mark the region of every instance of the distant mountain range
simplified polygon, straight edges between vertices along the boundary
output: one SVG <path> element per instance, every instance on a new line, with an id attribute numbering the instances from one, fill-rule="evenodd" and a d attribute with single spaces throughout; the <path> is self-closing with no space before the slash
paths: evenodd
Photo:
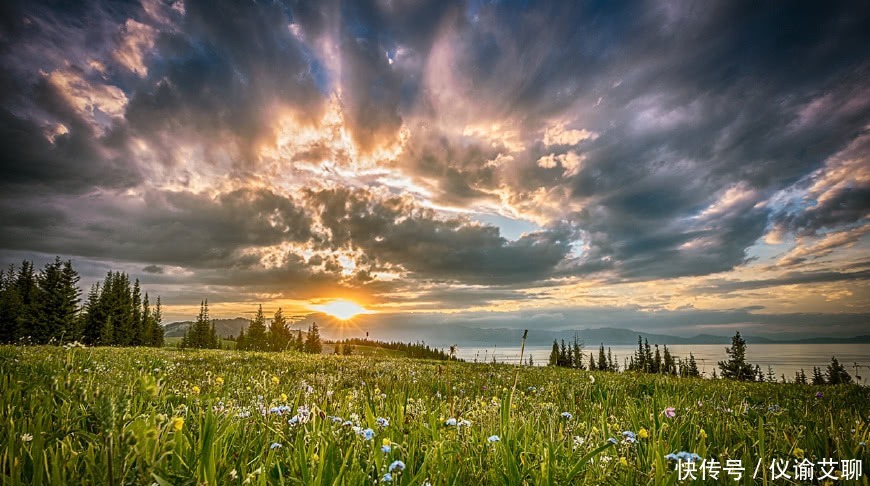
<path id="1" fill-rule="evenodd" d="M 326 339 L 335 339 L 343 337 L 364 337 L 368 329 L 371 339 L 410 342 L 424 341 L 435 346 L 446 346 L 453 344 L 476 347 L 495 346 L 519 346 L 523 329 L 503 328 L 480 328 L 451 324 L 425 328 L 410 323 L 387 328 L 377 323 L 377 315 L 358 315 L 350 324 L 325 314 L 315 313 L 291 324 L 294 329 L 306 330 L 312 322 L 317 322 L 321 333 Z M 605 327 L 593 329 L 563 330 L 558 331 L 530 329 L 526 344 L 531 346 L 550 345 L 553 340 L 572 340 L 575 335 L 588 347 L 596 346 L 600 343 L 606 345 L 635 345 L 639 336 L 653 344 L 730 344 L 731 336 L 703 334 L 687 337 L 650 333 L 628 329 Z M 821 337 L 794 339 L 775 339 L 759 336 L 743 335 L 748 344 L 870 344 L 870 335 L 851 337 Z M 237 336 L 242 329 L 247 330 L 249 319 L 239 317 L 230 319 L 214 319 L 217 335 L 222 337 Z M 170 337 L 181 337 L 193 321 L 181 321 L 165 324 L 165 336 Z"/>

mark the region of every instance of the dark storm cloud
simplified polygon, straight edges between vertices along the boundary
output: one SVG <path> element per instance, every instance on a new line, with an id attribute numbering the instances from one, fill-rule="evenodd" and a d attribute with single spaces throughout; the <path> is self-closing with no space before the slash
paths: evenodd
<path id="1" fill-rule="evenodd" d="M 758 280 L 732 281 L 725 280 L 716 282 L 709 286 L 692 288 L 689 293 L 695 294 L 725 294 L 735 292 L 790 285 L 812 284 L 819 283 L 862 281 L 870 280 L 870 269 L 850 272 L 800 272 L 788 273 L 779 278 Z"/>
<path id="2" fill-rule="evenodd" d="M 234 265 L 251 265 L 258 261 L 257 257 L 239 253 L 246 248 L 275 245 L 284 242 L 305 242 L 311 238 L 309 217 L 290 200 L 267 190 L 241 189 L 214 197 L 187 192 L 147 191 L 140 200 L 105 194 L 73 199 L 47 201 L 39 206 L 26 206 L 23 217 L 16 215 L 22 205 L 12 200 L 3 201 L 0 207 L 5 227 L 0 239 L 2 248 L 79 255 L 85 257 L 181 266 L 230 268 Z"/>
<path id="3" fill-rule="evenodd" d="M 383 200 L 372 198 L 368 192 L 343 189 L 329 191 L 309 192 L 306 197 L 311 207 L 321 214 L 321 221 L 330 231 L 331 239 L 327 242 L 333 249 L 348 248 L 362 250 L 375 266 L 398 264 L 419 278 L 450 281 L 454 280 L 477 283 L 502 284 L 546 278 L 556 265 L 563 260 L 570 250 L 572 231 L 567 227 L 556 227 L 527 234 L 515 241 L 509 241 L 500 236 L 498 227 L 474 224 L 462 219 L 438 219 L 432 210 L 419 206 L 407 198 L 391 197 Z"/>

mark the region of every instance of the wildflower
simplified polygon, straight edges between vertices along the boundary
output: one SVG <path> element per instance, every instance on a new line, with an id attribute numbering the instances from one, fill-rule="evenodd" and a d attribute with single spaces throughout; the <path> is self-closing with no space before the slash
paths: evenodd
<path id="1" fill-rule="evenodd" d="M 382 445 L 381 449 L 383 453 L 387 453 L 391 452 L 391 440 L 387 438 L 386 438 L 382 440 Z"/>
<path id="2" fill-rule="evenodd" d="M 647 439 L 649 436 L 648 432 L 645 428 L 641 428 L 638 432 L 638 434 L 637 434 L 640 439 Z"/>
<path id="3" fill-rule="evenodd" d="M 360 432 L 360 436 L 361 434 L 365 440 L 372 440 L 375 436 L 376 435 L 373 429 L 369 428 L 363 430 Z"/>
<path id="4" fill-rule="evenodd" d="M 793 451 L 793 455 L 798 458 L 800 458 L 804 457 L 805 451 L 802 449 L 798 447 L 795 447 Z"/>
<path id="5" fill-rule="evenodd" d="M 666 409 L 665 407 L 664 413 L 666 417 L 671 418 L 675 417 L 675 408 L 671 407 L 667 407 Z"/>
<path id="6" fill-rule="evenodd" d="M 459 421 L 458 420 L 457 426 L 458 428 L 465 427 L 470 427 L 471 424 L 470 421 L 464 419 Z"/>
<path id="7" fill-rule="evenodd" d="M 397 470 L 400 472 L 404 470 L 405 468 L 405 463 L 400 460 L 396 460 L 390 464 L 387 470 L 391 473 Z"/>
<path id="8" fill-rule="evenodd" d="M 26 443 L 31 441 L 34 439 L 33 438 L 32 434 L 26 433 L 25 433 L 21 435 L 21 440 Z"/>
<path id="9" fill-rule="evenodd" d="M 566 419 L 564 420 L 569 420 L 573 418 L 573 415 L 569 412 L 566 411 L 561 413 L 561 418 Z"/>
<path id="10" fill-rule="evenodd" d="M 449 418 L 445 421 L 445 425 L 448 426 L 456 426 L 457 424 L 457 420 L 454 418 Z"/>
<path id="11" fill-rule="evenodd" d="M 292 417 L 288 420 L 288 424 L 292 426 L 295 426 L 299 424 L 299 419 L 298 415 Z"/>
<path id="12" fill-rule="evenodd" d="M 623 431 L 622 434 L 624 438 L 624 441 L 630 443 L 635 443 L 636 441 L 636 435 L 634 432 L 630 431 Z"/>
<path id="13" fill-rule="evenodd" d="M 708 436 L 704 429 L 700 429 L 699 434 L 700 438 L 705 439 L 708 437 Z"/>
<path id="14" fill-rule="evenodd" d="M 280 383 L 280 379 L 276 376 L 272 376 L 271 380 L 274 385 L 279 385 Z"/>
<path id="15" fill-rule="evenodd" d="M 199 387 L 195 385 L 191 388 L 191 393 L 195 395 L 200 393 L 200 387 Z"/>
<path id="16" fill-rule="evenodd" d="M 385 473 L 382 478 L 382 482 L 392 482 L 392 475 L 389 473 Z"/>
<path id="17" fill-rule="evenodd" d="M 619 463 L 623 466 L 628 466 L 628 464 L 627 459 L 623 456 L 622 455 L 619 459 Z"/>
<path id="18" fill-rule="evenodd" d="M 283 447 L 282 444 L 278 443 L 279 442 L 275 442 L 270 445 L 270 449 L 272 450 L 279 449 Z"/>
<path id="19" fill-rule="evenodd" d="M 618 442 L 619 441 L 615 438 L 611 437 L 612 438 L 608 438 L 608 442 L 612 443 L 613 444 L 617 444 Z"/>
<path id="20" fill-rule="evenodd" d="M 389 426 L 389 420 L 385 418 L 379 416 L 376 420 L 377 425 L 383 428 Z"/>
<path id="21" fill-rule="evenodd" d="M 312 462 L 317 463 L 319 460 L 319 456 L 317 453 L 313 453 L 311 458 Z"/>
<path id="22" fill-rule="evenodd" d="M 230 479 L 233 480 L 237 479 L 238 475 L 237 471 L 235 468 L 231 470 L 229 474 Z"/>
<path id="23" fill-rule="evenodd" d="M 215 380 L 216 384 L 219 385 L 219 386 L 224 384 L 224 380 L 222 377 L 218 376 Z"/>
<path id="24" fill-rule="evenodd" d="M 288 399 L 288 395 L 287 397 L 286 393 L 281 393 L 280 398 L 280 399 L 282 402 L 286 402 Z"/>
<path id="25" fill-rule="evenodd" d="M 491 436 L 487 438 L 487 440 L 489 443 L 493 443 L 500 442 L 500 437 L 497 435 L 491 435 Z"/>
<path id="26" fill-rule="evenodd" d="M 820 391 L 818 391 L 815 396 L 817 398 L 821 398 L 823 397 L 823 393 Z"/>
<path id="27" fill-rule="evenodd" d="M 681 451 L 675 454 L 672 453 L 665 456 L 665 459 L 670 460 L 676 461 L 691 462 L 701 461 L 702 459 L 699 455 L 695 453 L 690 453 L 685 451 Z"/>
<path id="28" fill-rule="evenodd" d="M 182 417 L 174 417 L 172 423 L 172 427 L 175 432 L 180 432 L 182 429 L 184 425 L 184 418 Z"/>
<path id="29" fill-rule="evenodd" d="M 592 375 L 590 375 L 589 378 L 591 383 L 594 384 L 595 382 L 595 377 Z"/>
<path id="30" fill-rule="evenodd" d="M 583 445 L 585 442 L 585 438 L 580 436 L 574 436 L 573 439 L 573 448 L 571 449 L 575 450 L 579 447 Z"/>

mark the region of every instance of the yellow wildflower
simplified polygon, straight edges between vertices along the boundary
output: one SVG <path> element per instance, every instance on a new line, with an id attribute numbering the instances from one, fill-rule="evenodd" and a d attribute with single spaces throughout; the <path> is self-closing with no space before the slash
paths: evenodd
<path id="1" fill-rule="evenodd" d="M 707 434 L 704 429 L 700 429 L 699 435 L 701 439 L 705 439 L 707 438 Z"/>
<path id="2" fill-rule="evenodd" d="M 288 395 L 287 397 L 286 393 L 281 393 L 280 398 L 282 402 L 286 402 L 288 399 Z"/>
<path id="3" fill-rule="evenodd" d="M 191 389 L 191 393 L 195 395 L 200 393 L 200 389 L 198 386 L 194 385 Z"/>
<path id="4" fill-rule="evenodd" d="M 387 438 L 384 438 L 382 441 L 382 445 L 387 446 L 391 446 L 391 440 Z"/>
<path id="5" fill-rule="evenodd" d="M 803 458 L 805 453 L 806 452 L 802 449 L 798 447 L 795 447 L 793 451 L 793 455 L 798 458 Z"/>
<path id="6" fill-rule="evenodd" d="M 641 428 L 637 434 L 640 439 L 647 439 L 649 436 L 648 432 L 645 428 Z"/>
<path id="7" fill-rule="evenodd" d="M 222 385 L 224 384 L 224 380 L 222 377 L 218 376 L 215 381 L 217 385 Z"/>
<path id="8" fill-rule="evenodd" d="M 623 456 L 622 455 L 619 459 L 619 463 L 623 466 L 628 466 L 628 464 L 627 459 Z"/>
<path id="9" fill-rule="evenodd" d="M 175 417 L 172 422 L 172 427 L 175 432 L 180 432 L 182 429 L 184 425 L 184 418 L 182 417 Z"/>
<path id="10" fill-rule="evenodd" d="M 271 380 L 274 385 L 278 385 L 280 384 L 280 380 L 277 376 L 273 376 Z"/>
<path id="11" fill-rule="evenodd" d="M 319 456 L 317 453 L 313 453 L 312 456 L 312 462 L 317 463 L 319 460 Z"/>

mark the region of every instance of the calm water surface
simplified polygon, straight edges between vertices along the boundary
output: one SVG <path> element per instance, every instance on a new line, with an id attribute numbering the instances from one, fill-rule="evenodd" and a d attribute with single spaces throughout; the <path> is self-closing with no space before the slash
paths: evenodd
<path id="1" fill-rule="evenodd" d="M 870 344 L 748 344 L 747 349 L 747 361 L 760 365 L 766 375 L 768 366 L 772 367 L 778 380 L 783 373 L 791 381 L 797 371 L 803 368 L 810 379 L 813 367 L 818 366 L 824 370 L 834 355 L 845 366 L 854 379 L 856 375 L 855 362 L 859 365 L 857 374 L 863 378 L 862 384 L 870 384 Z M 725 351 L 726 345 L 667 345 L 671 354 L 680 357 L 688 357 L 691 352 L 694 356 L 699 368 L 705 376 L 710 377 L 714 369 L 718 371 L 717 362 L 727 358 Z M 491 361 L 494 354 L 496 361 L 515 363 L 519 360 L 520 347 L 489 347 L 460 347 L 457 352 L 458 357 L 467 361 Z M 524 362 L 531 353 L 535 365 L 546 365 L 552 346 L 529 346 L 525 348 Z M 615 360 L 622 369 L 636 350 L 636 345 L 620 345 L 610 347 Z M 588 356 L 591 351 L 598 360 L 598 347 L 584 349 L 585 358 L 584 363 L 588 363 Z"/>

